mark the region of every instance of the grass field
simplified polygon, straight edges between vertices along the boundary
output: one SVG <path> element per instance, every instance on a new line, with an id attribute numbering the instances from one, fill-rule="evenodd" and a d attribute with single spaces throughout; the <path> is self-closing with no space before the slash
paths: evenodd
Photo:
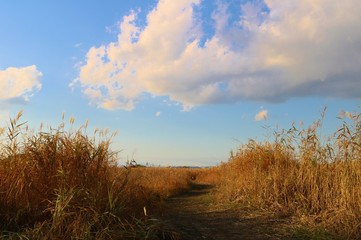
<path id="1" fill-rule="evenodd" d="M 320 134 L 322 126 L 322 120 L 315 123 L 312 127 L 305 129 L 298 129 L 294 126 L 287 130 L 275 132 L 275 137 L 273 141 L 260 143 L 251 140 L 246 144 L 240 147 L 236 153 L 232 154 L 228 162 L 220 166 L 220 178 L 218 184 L 217 195 L 220 200 L 236 203 L 246 206 L 268 209 L 297 217 L 300 221 L 309 226 L 316 225 L 340 236 L 351 238 L 359 238 L 361 234 L 361 125 L 360 114 L 348 114 L 347 119 L 341 119 L 342 124 L 333 135 L 325 138 Z"/>
<path id="2" fill-rule="evenodd" d="M 11 120 L 7 129 L 3 127 L 2 132 L 0 163 L 0 224 L 1 234 L 4 238 L 23 239 L 139 239 L 147 238 L 157 239 L 163 231 L 160 223 L 148 221 L 148 213 L 161 211 L 163 198 L 187 189 L 191 173 L 188 169 L 136 168 L 132 166 L 116 166 L 117 155 L 110 150 L 111 137 L 103 131 L 97 131 L 93 137 L 86 136 L 86 125 L 76 130 L 65 130 L 65 122 L 55 129 L 29 130 L 25 124 L 21 122 L 21 112 L 17 117 Z"/>
<path id="3" fill-rule="evenodd" d="M 228 161 L 216 167 L 203 169 L 144 167 L 128 163 L 123 166 L 117 165 L 117 156 L 110 148 L 112 136 L 103 131 L 96 131 L 93 136 L 86 135 L 86 124 L 78 129 L 67 128 L 65 122 L 56 128 L 40 129 L 36 131 L 27 127 L 22 121 L 20 112 L 6 127 L 1 129 L 0 176 L 0 233 L 2 238 L 21 239 L 163 239 L 167 236 L 172 236 L 172 232 L 157 216 L 161 216 L 166 199 L 188 190 L 194 181 L 215 185 L 213 193 L 216 204 L 231 205 L 237 208 L 251 208 L 264 209 L 292 216 L 298 220 L 299 224 L 308 228 L 325 229 L 336 236 L 341 236 L 352 239 L 361 237 L 361 123 L 359 114 L 350 114 L 345 118 L 340 120 L 341 125 L 332 136 L 326 138 L 321 135 L 322 121 L 317 122 L 310 128 L 298 129 L 294 125 L 290 129 L 274 132 L 274 139 L 264 142 L 258 142 L 251 140 L 232 153 Z"/>

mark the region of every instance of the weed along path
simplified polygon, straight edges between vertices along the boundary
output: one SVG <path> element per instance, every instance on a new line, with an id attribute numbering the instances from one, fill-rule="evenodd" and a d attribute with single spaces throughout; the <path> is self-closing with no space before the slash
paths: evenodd
<path id="1" fill-rule="evenodd" d="M 194 184 L 190 191 L 179 196 L 168 199 L 165 212 L 164 219 L 180 236 L 178 239 L 185 240 L 191 240 L 208 239 L 212 240 L 225 239 L 229 240 L 236 239 L 289 239 L 285 230 L 287 226 L 287 219 L 274 218 L 269 215 L 242 210 L 222 209 L 218 209 L 212 206 L 213 198 L 211 192 L 212 186 L 204 184 Z"/>

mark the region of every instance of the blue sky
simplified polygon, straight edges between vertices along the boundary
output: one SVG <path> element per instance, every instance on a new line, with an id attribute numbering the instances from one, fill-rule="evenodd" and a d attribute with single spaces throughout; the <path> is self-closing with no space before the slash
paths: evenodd
<path id="1" fill-rule="evenodd" d="M 74 117 L 79 126 L 88 119 L 90 129 L 101 128 L 119 132 L 113 140 L 113 149 L 120 152 L 120 161 L 133 158 L 140 163 L 171 165 L 213 165 L 228 159 L 230 150 L 251 139 L 264 140 L 270 132 L 264 128 L 289 128 L 293 122 L 303 122 L 306 126 L 318 119 L 324 107 L 328 107 L 324 125 L 324 132 L 331 133 L 342 123 L 336 119 L 340 111 L 359 111 L 361 92 L 361 3 L 357 0 L 322 0 L 306 1 L 252 0 L 213 1 L 209 0 L 113 1 L 60 1 L 54 4 L 47 1 L 0 1 L 0 114 L 2 123 L 19 111 L 24 109 L 24 119 L 34 128 L 42 123 L 55 127 L 60 123 L 63 111 L 67 118 Z"/>

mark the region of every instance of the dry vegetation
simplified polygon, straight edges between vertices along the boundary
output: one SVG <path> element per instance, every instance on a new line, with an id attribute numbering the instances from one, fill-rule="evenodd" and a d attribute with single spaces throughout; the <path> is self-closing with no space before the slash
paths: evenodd
<path id="1" fill-rule="evenodd" d="M 160 211 L 163 199 L 189 187 L 190 172 L 186 169 L 176 170 L 151 168 L 147 170 L 130 166 L 124 167 L 116 165 L 116 154 L 109 149 L 111 137 L 103 131 L 96 131 L 93 138 L 88 137 L 86 133 L 86 124 L 76 131 L 71 128 L 67 132 L 63 123 L 57 129 L 39 130 L 29 130 L 25 124 L 20 122 L 21 112 L 17 117 L 11 120 L 8 127 L 1 130 L 0 175 L 0 232 L 1 238 L 19 239 L 162 239 L 167 235 L 173 235 L 159 220 L 151 218 L 147 212 Z M 70 119 L 71 125 L 75 119 Z"/>
<path id="2" fill-rule="evenodd" d="M 217 167 L 202 169 L 142 167 L 130 164 L 123 166 L 116 165 L 117 155 L 110 150 L 111 138 L 103 131 L 96 131 L 93 138 L 86 135 L 86 124 L 75 131 L 72 127 L 67 131 L 64 123 L 55 129 L 31 131 L 21 121 L 21 112 L 17 117 L 11 120 L 8 127 L 1 130 L 0 155 L 0 238 L 25 239 L 163 239 L 167 236 L 175 235 L 160 219 L 166 199 L 189 189 L 195 178 L 198 183 L 208 183 L 216 186 L 214 193 L 218 203 L 227 204 L 241 208 L 247 207 L 265 209 L 295 217 L 301 225 L 309 227 L 320 226 L 336 235 L 352 239 L 361 237 L 361 125 L 359 114 L 349 114 L 335 134 L 327 139 L 321 136 L 322 121 L 315 123 L 312 127 L 305 129 L 298 129 L 294 126 L 288 130 L 276 131 L 274 140 L 260 143 L 251 140 L 231 155 L 229 161 Z"/>
<path id="3" fill-rule="evenodd" d="M 252 140 L 240 147 L 236 153 L 231 155 L 229 162 L 220 166 L 221 172 L 217 192 L 218 199 L 239 204 L 239 206 L 245 206 L 261 208 L 292 215 L 302 223 L 311 226 L 321 227 L 343 238 L 355 239 L 361 237 L 361 121 L 359 114 L 348 114 L 348 119 L 343 119 L 343 124 L 329 139 L 323 139 L 320 133 L 322 129 L 322 120 L 317 122 L 311 128 L 299 130 L 294 126 L 287 131 L 275 132 L 275 139 L 271 142 L 258 143 Z"/>

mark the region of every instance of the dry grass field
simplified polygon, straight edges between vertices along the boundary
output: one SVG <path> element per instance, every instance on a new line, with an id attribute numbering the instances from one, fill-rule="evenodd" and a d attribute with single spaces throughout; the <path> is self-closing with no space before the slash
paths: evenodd
<path id="1" fill-rule="evenodd" d="M 148 213 L 161 211 L 163 199 L 187 189 L 191 176 L 191 171 L 186 169 L 148 168 L 136 168 L 132 166 L 116 166 L 116 154 L 110 150 L 111 137 L 103 131 L 96 131 L 93 138 L 86 135 L 86 124 L 76 130 L 71 129 L 67 131 L 63 123 L 56 129 L 40 129 L 36 131 L 27 128 L 26 124 L 21 122 L 21 112 L 17 117 L 11 120 L 8 127 L 1 130 L 0 175 L 0 233 L 2 238 L 19 239 L 158 239 L 164 233 L 163 226 L 158 222 L 148 221 Z"/>
<path id="2" fill-rule="evenodd" d="M 210 194 L 214 197 L 215 204 L 230 205 L 234 208 L 264 209 L 293 217 L 302 226 L 311 229 L 324 229 L 336 236 L 352 239 L 361 238 L 361 123 L 359 114 L 349 114 L 348 119 L 341 119 L 342 126 L 331 136 L 325 139 L 321 134 L 322 121 L 317 122 L 311 128 L 297 129 L 294 125 L 289 129 L 276 132 L 273 140 L 265 142 L 250 141 L 231 154 L 229 161 L 215 167 L 202 169 L 147 167 L 129 164 L 122 166 L 117 165 L 117 155 L 110 150 L 112 136 L 103 131 L 96 131 L 92 137 L 86 135 L 86 124 L 78 129 L 66 128 L 64 123 L 57 128 L 40 129 L 36 131 L 27 127 L 22 121 L 20 112 L 6 127 L 1 129 L 0 154 L 0 238 L 13 239 L 166 239 L 173 236 L 173 232 L 160 220 L 165 208 L 166 200 L 190 189 L 193 183 L 205 183 L 215 186 Z"/>
<path id="3" fill-rule="evenodd" d="M 222 201 L 237 203 L 242 206 L 246 206 L 260 208 L 291 215 L 298 219 L 300 223 L 310 227 L 317 226 L 344 238 L 357 239 L 361 237 L 361 128 L 360 114 L 349 114 L 348 119 L 342 119 L 342 125 L 331 137 L 323 138 L 321 134 L 322 120 L 316 122 L 312 127 L 305 129 L 298 129 L 294 126 L 288 130 L 284 130 L 275 133 L 275 141 L 260 143 L 251 140 L 240 148 L 236 153 L 232 154 L 228 162 L 220 166 L 221 172 L 217 190 L 217 197 Z"/>

